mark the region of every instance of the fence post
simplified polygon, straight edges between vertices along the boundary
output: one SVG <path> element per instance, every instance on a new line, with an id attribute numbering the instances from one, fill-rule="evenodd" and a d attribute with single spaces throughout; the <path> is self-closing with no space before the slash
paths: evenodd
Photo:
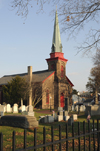
<path id="1" fill-rule="evenodd" d="M 13 131 L 12 144 L 12 151 L 15 151 L 15 131 Z"/>
<path id="2" fill-rule="evenodd" d="M 100 149 L 100 131 L 98 134 L 99 139 L 98 137 L 98 150 L 96 151 L 99 151 Z"/>
<path id="3" fill-rule="evenodd" d="M 72 137 L 74 137 L 74 121 L 72 124 Z M 74 138 L 73 141 L 73 145 L 72 143 L 73 149 L 73 151 L 74 151 Z"/>
<path id="4" fill-rule="evenodd" d="M 89 151 L 91 151 L 91 142 L 90 129 L 90 121 L 88 121 L 88 127 L 89 139 Z"/>
<path id="5" fill-rule="evenodd" d="M 46 142 L 46 131 L 44 126 L 43 128 L 43 144 L 47 143 Z M 44 151 L 46 151 L 46 147 L 44 145 L 43 150 Z"/>
<path id="6" fill-rule="evenodd" d="M 98 151 L 99 151 L 99 132 L 97 132 L 98 145 Z M 97 120 L 97 131 L 99 131 L 99 120 Z"/>
<path id="7" fill-rule="evenodd" d="M 25 150 L 27 145 L 25 144 L 27 143 L 26 140 L 26 129 L 24 129 L 24 148 Z"/>
<path id="8" fill-rule="evenodd" d="M 66 139 L 68 139 L 68 121 L 66 124 Z M 66 151 L 68 151 L 68 141 L 66 141 Z"/>
<path id="9" fill-rule="evenodd" d="M 80 127 L 80 122 L 78 122 L 78 135 L 80 136 Z M 79 145 L 79 151 L 80 151 L 80 137 L 79 138 L 78 137 Z"/>
<path id="10" fill-rule="evenodd" d="M 83 133 L 85 134 L 86 133 L 85 126 L 85 120 L 83 123 Z M 86 150 L 85 143 L 85 135 L 84 138 L 84 151 Z"/>
<path id="11" fill-rule="evenodd" d="M 0 151 L 3 151 L 3 135 L 1 131 L 0 136 Z"/>
<path id="12" fill-rule="evenodd" d="M 54 130 L 52 125 L 51 128 L 51 138 L 52 140 L 50 141 L 54 142 Z M 52 145 L 52 151 L 54 151 L 54 145 Z"/>
<path id="13" fill-rule="evenodd" d="M 34 145 L 36 148 L 37 140 L 37 131 L 35 127 L 34 132 Z M 36 149 L 34 149 L 34 151 L 38 150 Z"/>
<path id="14" fill-rule="evenodd" d="M 61 140 L 61 125 L 59 125 L 59 140 Z M 62 150 L 62 146 L 60 141 L 59 146 L 59 151 L 61 151 Z"/>
<path id="15" fill-rule="evenodd" d="M 93 121 L 93 143 L 94 151 L 95 151 L 95 135 L 94 130 L 95 132 L 94 120 Z"/>

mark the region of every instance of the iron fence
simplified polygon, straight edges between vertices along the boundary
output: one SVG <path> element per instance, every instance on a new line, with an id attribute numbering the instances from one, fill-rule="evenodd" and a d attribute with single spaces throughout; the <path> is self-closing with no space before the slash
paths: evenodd
<path id="1" fill-rule="evenodd" d="M 37 151 L 37 149 L 42 148 L 43 151 L 46 151 L 46 147 L 49 146 L 51 146 L 51 149 L 49 150 L 53 151 L 55 150 L 54 146 L 55 144 L 59 144 L 59 149 L 57 150 L 62 151 L 62 143 L 65 142 L 66 144 L 65 151 L 67 151 L 71 150 L 75 151 L 75 141 L 77 138 L 78 142 L 77 149 L 80 151 L 81 151 L 81 145 L 82 147 L 82 150 L 86 151 L 86 140 L 88 137 L 88 150 L 90 151 L 92 150 L 97 151 L 95 150 L 100 151 L 100 135 L 99 124 L 99 120 L 97 120 L 97 124 L 96 129 L 95 131 L 95 126 L 94 126 L 95 124 L 93 119 L 92 127 L 93 125 L 92 130 L 90 126 L 90 122 L 88 122 L 88 129 L 86 129 L 86 124 L 85 120 L 82 124 L 83 124 L 83 131 L 80 131 L 80 124 L 78 121 L 78 131 L 76 136 L 75 134 L 75 130 L 74 123 L 73 123 L 71 128 L 72 130 L 72 137 L 69 137 L 68 134 L 68 123 L 66 123 L 66 129 L 65 127 L 66 135 L 64 139 L 62 139 L 62 128 L 60 124 L 59 127 L 59 138 L 58 140 L 54 140 L 54 128 L 55 127 L 51 126 L 51 140 L 50 142 L 46 142 L 46 129 L 47 128 L 43 127 L 43 144 L 39 144 L 38 146 L 37 141 L 37 130 L 35 127 L 34 132 L 34 145 L 30 147 L 27 147 L 27 131 L 25 128 L 24 133 L 24 145 L 22 149 L 16 149 L 16 147 L 14 146 L 16 146 L 15 142 L 16 138 L 16 134 L 14 130 L 13 132 L 12 139 L 12 151 L 24 151 L 28 150 L 26 151 L 32 150 Z M 3 151 L 3 135 L 4 134 L 0 133 L 0 151 Z M 72 145 L 70 149 L 69 145 L 69 141 L 72 140 Z M 81 139 L 83 139 L 83 144 L 82 146 L 81 143 Z M 92 145 L 92 149 L 91 146 L 91 138 L 93 143 Z M 97 146 L 96 144 L 97 141 Z"/>

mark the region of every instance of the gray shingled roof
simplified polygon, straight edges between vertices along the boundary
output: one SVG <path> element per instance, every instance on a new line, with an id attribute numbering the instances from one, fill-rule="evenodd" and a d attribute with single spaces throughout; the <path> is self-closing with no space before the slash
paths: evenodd
<path id="1" fill-rule="evenodd" d="M 40 82 L 44 80 L 54 72 L 55 71 L 44 70 L 43 71 L 39 71 L 33 72 L 32 71 L 33 77 L 32 76 L 33 82 Z M 0 85 L 4 85 L 8 83 L 11 79 L 18 75 L 19 76 L 26 79 L 28 74 L 29 73 L 23 73 L 21 74 L 7 75 L 4 76 L 0 78 Z"/>

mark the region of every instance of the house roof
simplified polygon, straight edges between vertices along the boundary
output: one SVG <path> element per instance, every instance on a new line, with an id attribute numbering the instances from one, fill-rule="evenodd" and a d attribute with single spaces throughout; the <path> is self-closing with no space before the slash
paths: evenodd
<path id="1" fill-rule="evenodd" d="M 69 83 L 72 87 L 74 86 L 72 82 L 71 82 L 67 76 L 66 77 L 66 78 Z"/>
<path id="2" fill-rule="evenodd" d="M 42 82 L 44 80 L 54 72 L 55 71 L 44 70 L 40 71 L 32 72 L 32 78 L 33 82 Z M 14 76 L 19 76 L 23 78 L 27 79 L 28 73 L 23 73 L 19 74 L 7 75 L 6 75 L 0 78 L 0 85 L 6 85 L 11 79 L 12 81 L 12 78 L 16 77 Z"/>

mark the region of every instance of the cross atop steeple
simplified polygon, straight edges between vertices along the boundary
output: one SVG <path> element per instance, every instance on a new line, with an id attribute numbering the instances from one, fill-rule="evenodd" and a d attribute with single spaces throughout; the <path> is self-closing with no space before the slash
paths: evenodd
<path id="1" fill-rule="evenodd" d="M 51 50 L 52 49 L 51 53 L 60 52 L 62 52 L 62 47 L 60 35 L 59 25 L 58 18 L 57 11 L 56 9 L 55 17 L 54 30 L 53 35 L 52 46 Z"/>

